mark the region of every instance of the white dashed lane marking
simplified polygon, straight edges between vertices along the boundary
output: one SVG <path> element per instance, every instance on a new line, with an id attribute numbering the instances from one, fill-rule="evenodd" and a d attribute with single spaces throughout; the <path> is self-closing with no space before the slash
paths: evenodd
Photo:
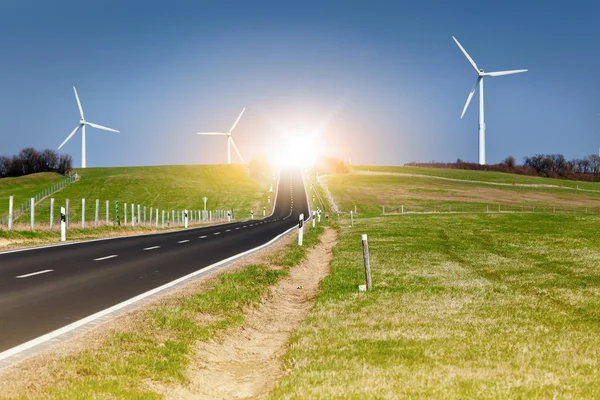
<path id="1" fill-rule="evenodd" d="M 201 239 L 203 239 L 207 237 L 206 235 L 205 235 L 203 236 L 198 237 Z"/>
<path id="2" fill-rule="evenodd" d="M 142 250 L 147 251 L 157 249 L 161 247 L 162 246 L 153 246 L 151 247 L 145 248 Z"/>
<path id="3" fill-rule="evenodd" d="M 178 241 L 178 244 L 181 244 L 189 242 L 191 240 L 181 240 L 183 241 Z"/>
<path id="4" fill-rule="evenodd" d="M 52 268 L 47 270 L 39 271 L 23 275 L 17 276 L 15 277 L 19 279 L 21 278 L 25 278 L 29 277 L 46 273 L 53 272 Z"/>
<path id="5" fill-rule="evenodd" d="M 212 235 L 217 235 L 221 234 L 221 232 L 217 232 Z"/>
<path id="6" fill-rule="evenodd" d="M 95 261 L 101 261 L 114 258 L 118 257 L 118 255 L 110 255 L 108 256 L 103 257 L 95 259 L 93 260 Z"/>
<path id="7" fill-rule="evenodd" d="M 228 229 L 224 232 L 230 232 L 232 230 Z"/>

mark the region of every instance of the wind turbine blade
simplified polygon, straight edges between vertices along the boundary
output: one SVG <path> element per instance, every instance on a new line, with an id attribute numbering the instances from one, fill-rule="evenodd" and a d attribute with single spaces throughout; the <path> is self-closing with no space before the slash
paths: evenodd
<path id="1" fill-rule="evenodd" d="M 234 141 L 232 137 L 231 139 L 231 143 L 237 154 L 242 162 L 243 164 L 244 162 L 243 158 Z"/>
<path id="2" fill-rule="evenodd" d="M 526 72 L 529 70 L 527 69 L 523 69 L 521 70 L 514 70 L 504 71 L 494 72 L 484 73 L 484 76 L 499 76 L 515 74 Z"/>
<path id="3" fill-rule="evenodd" d="M 470 92 L 467 100 L 461 115 L 461 119 L 462 119 L 467 109 L 478 86 L 482 78 L 480 76 L 472 88 L 471 92 Z"/>
<path id="4" fill-rule="evenodd" d="M 229 131 L 230 134 L 234 129 L 238 123 L 243 114 L 245 110 L 245 108 L 243 108 L 243 109 L 234 123 Z"/>
<path id="5" fill-rule="evenodd" d="M 70 140 L 83 125 L 84 124 L 81 124 L 77 126 L 71 133 L 63 142 L 58 148 L 59 151 L 69 140 Z"/>
<path id="6" fill-rule="evenodd" d="M 198 135 L 214 135 L 225 136 L 229 135 L 227 133 L 217 132 L 199 132 Z"/>
<path id="7" fill-rule="evenodd" d="M 77 102 L 81 117 L 82 121 L 84 118 L 84 114 L 77 91 L 75 87 L 73 87 Z"/>
<path id="8" fill-rule="evenodd" d="M 109 131 L 117 133 L 120 133 L 120 131 L 110 128 L 99 125 L 85 121 L 87 122 L 84 123 L 94 128 L 102 130 Z"/>
<path id="9" fill-rule="evenodd" d="M 478 74 L 480 71 L 473 59 L 470 56 L 458 41 L 453 35 L 452 37 L 460 49 L 466 57 Z"/>

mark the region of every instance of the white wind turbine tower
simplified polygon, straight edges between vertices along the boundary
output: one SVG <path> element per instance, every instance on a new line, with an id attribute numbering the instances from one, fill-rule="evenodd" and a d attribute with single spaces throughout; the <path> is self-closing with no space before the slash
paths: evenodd
<path id="1" fill-rule="evenodd" d="M 206 132 L 196 133 L 199 135 L 212 135 L 227 136 L 227 163 L 231 165 L 231 146 L 233 146 L 241 161 L 244 162 L 242 157 L 232 137 L 232 132 L 235 128 L 242 116 L 246 108 L 243 109 L 234 123 L 228 132 Z"/>
<path id="2" fill-rule="evenodd" d="M 529 71 L 527 69 L 492 72 L 486 72 L 482 69 L 479 69 L 474 61 L 454 36 L 452 36 L 455 42 L 478 74 L 478 78 L 469 95 L 461 115 L 461 119 L 462 119 L 469 105 L 477 86 L 479 86 L 479 100 L 480 104 L 479 115 L 479 164 L 483 165 L 486 164 L 485 149 L 485 127 L 486 129 L 484 118 L 484 94 L 483 79 L 487 76 L 500 76 L 520 73 Z"/>
<path id="3" fill-rule="evenodd" d="M 58 148 L 60 150 L 77 132 L 81 127 L 82 131 L 82 168 L 86 168 L 86 125 L 94 128 L 113 132 L 120 133 L 120 131 L 109 128 L 86 121 L 84 117 L 84 113 L 79 99 L 77 91 L 75 87 L 73 87 L 78 106 L 80 113 L 81 118 L 79 124 L 63 142 Z"/>

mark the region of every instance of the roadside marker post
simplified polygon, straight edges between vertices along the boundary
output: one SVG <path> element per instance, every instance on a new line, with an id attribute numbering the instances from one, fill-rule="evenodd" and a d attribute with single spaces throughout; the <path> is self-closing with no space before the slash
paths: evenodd
<path id="1" fill-rule="evenodd" d="M 159 210 L 160 209 L 156 208 L 156 219 L 155 217 L 156 222 L 155 223 L 155 227 L 158 228 L 159 222 Z M 164 214 L 164 211 L 163 212 Z"/>
<path id="2" fill-rule="evenodd" d="M 354 217 L 352 209 L 350 212 L 351 222 L 351 227 L 353 227 L 353 221 Z"/>
<path id="3" fill-rule="evenodd" d="M 184 227 L 187 228 L 188 228 L 188 210 L 186 210 L 188 209 L 184 210 Z"/>
<path id="4" fill-rule="evenodd" d="M 8 225 L 8 230 L 10 231 L 12 230 L 13 216 L 13 212 L 14 196 L 10 196 L 9 199 L 9 206 Z"/>
<path id="5" fill-rule="evenodd" d="M 131 207 L 131 226 L 134 227 L 135 225 L 135 206 L 132 202 Z"/>
<path id="6" fill-rule="evenodd" d="M 252 209 L 251 211 L 251 220 L 255 219 L 254 218 L 254 213 Z"/>
<path id="7" fill-rule="evenodd" d="M 117 226 L 120 226 L 120 222 L 119 207 L 119 200 L 115 201 L 115 210 L 116 220 Z"/>
<path id="8" fill-rule="evenodd" d="M 32 197 L 30 201 L 31 219 L 31 230 L 34 231 L 35 227 L 35 199 L 33 198 Z"/>
<path id="9" fill-rule="evenodd" d="M 316 217 L 316 211 L 313 210 L 312 215 L 312 225 L 313 229 L 315 227 Z"/>
<path id="10" fill-rule="evenodd" d="M 66 211 L 65 207 L 61 207 L 61 220 L 60 224 L 61 230 L 61 242 L 67 241 L 66 240 Z"/>
<path id="11" fill-rule="evenodd" d="M 109 200 L 106 200 L 106 208 L 105 206 L 106 214 L 106 225 L 110 224 L 109 223 L 109 209 L 110 205 L 109 204 Z"/>
<path id="12" fill-rule="evenodd" d="M 141 207 L 139 203 L 137 206 L 137 225 L 139 226 L 141 223 Z"/>
<path id="13" fill-rule="evenodd" d="M 150 226 L 152 226 L 153 218 L 153 207 L 150 207 L 149 218 L 149 222 Z"/>
<path id="14" fill-rule="evenodd" d="M 164 230 L 165 226 L 165 210 L 162 210 L 162 227 Z"/>
<path id="15" fill-rule="evenodd" d="M 227 212 L 228 222 L 231 222 L 231 212 L 229 209 Z"/>
<path id="16" fill-rule="evenodd" d="M 370 262 L 368 245 L 368 241 L 367 234 L 362 234 L 362 244 L 364 264 L 365 271 L 366 285 L 366 290 L 368 291 L 372 290 L 372 284 L 371 275 Z"/>
<path id="17" fill-rule="evenodd" d="M 82 229 L 85 228 L 85 198 L 82 199 L 82 204 L 81 219 Z"/>
<path id="18" fill-rule="evenodd" d="M 127 225 L 127 203 L 124 203 L 124 224 Z"/>
<path id="19" fill-rule="evenodd" d="M 302 212 L 299 217 L 299 222 L 298 241 L 298 245 L 301 246 L 302 246 L 303 242 L 303 231 L 304 219 L 304 215 Z"/>
<path id="20" fill-rule="evenodd" d="M 266 207 L 263 207 L 263 216 L 266 216 Z"/>
<path id="21" fill-rule="evenodd" d="M 146 214 L 147 209 L 145 205 L 143 208 L 143 223 L 145 227 L 147 222 L 146 216 L 147 218 L 147 212 Z"/>
<path id="22" fill-rule="evenodd" d="M 50 230 L 53 230 L 54 218 L 54 198 L 51 198 L 50 201 Z"/>
<path id="23" fill-rule="evenodd" d="M 321 211 L 319 207 L 317 210 L 318 223 L 319 222 L 320 224 L 321 220 Z M 339 219 L 339 213 L 338 215 L 338 221 Z"/>
<path id="24" fill-rule="evenodd" d="M 207 197 L 203 197 L 202 199 L 204 203 L 204 211 L 206 211 L 206 206 L 208 198 Z"/>
<path id="25" fill-rule="evenodd" d="M 269 194 L 268 199 L 268 204 L 272 203 L 271 202 L 271 197 Z"/>

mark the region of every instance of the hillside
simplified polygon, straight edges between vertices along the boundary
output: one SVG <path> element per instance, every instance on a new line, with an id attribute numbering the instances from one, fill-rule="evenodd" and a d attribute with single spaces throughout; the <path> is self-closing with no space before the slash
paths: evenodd
<path id="1" fill-rule="evenodd" d="M 56 173 L 44 172 L 46 173 L 38 173 L 15 178 L 4 178 L 0 179 L 0 217 L 4 216 L 8 213 L 9 205 L 9 197 L 14 195 L 14 206 L 17 207 L 26 202 L 39 193 L 62 181 L 65 177 Z"/>
<path id="2" fill-rule="evenodd" d="M 182 166 L 129 167 L 109 168 L 92 168 L 75 170 L 80 175 L 80 179 L 54 195 L 55 201 L 55 216 L 59 207 L 65 204 L 66 199 L 70 199 L 70 221 L 81 221 L 81 199 L 86 198 L 86 221 L 93 220 L 96 199 L 100 199 L 100 214 L 101 220 L 105 215 L 105 200 L 111 201 L 109 211 L 112 219 L 114 215 L 115 200 L 119 200 L 121 207 L 121 218 L 123 218 L 122 209 L 124 203 L 145 206 L 169 210 L 194 209 L 198 210 L 203 208 L 203 196 L 208 197 L 207 209 L 233 209 L 238 218 L 249 218 L 250 209 L 254 209 L 256 214 L 266 203 L 265 195 L 270 182 L 258 182 L 250 177 L 245 169 L 238 165 L 188 165 Z M 45 225 L 49 219 L 49 210 L 50 202 L 49 197 L 36 205 L 36 220 Z M 18 222 L 27 222 L 27 213 Z"/>

